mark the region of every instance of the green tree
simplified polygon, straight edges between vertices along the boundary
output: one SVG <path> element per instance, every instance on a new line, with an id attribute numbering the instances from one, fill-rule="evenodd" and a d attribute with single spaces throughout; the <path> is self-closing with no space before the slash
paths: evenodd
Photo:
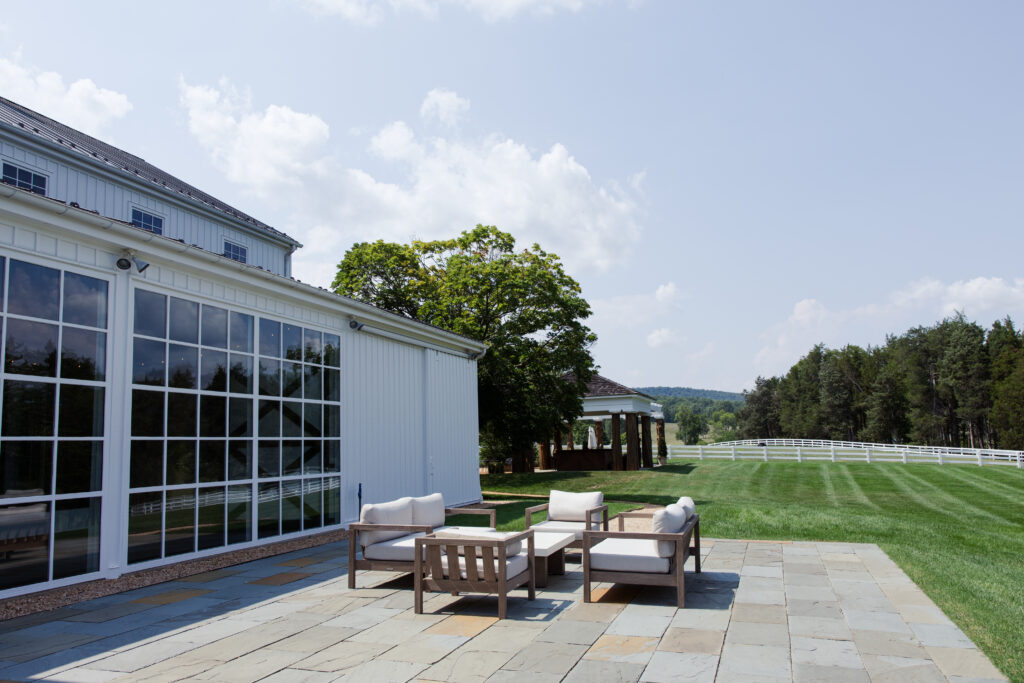
<path id="1" fill-rule="evenodd" d="M 677 438 L 683 441 L 683 444 L 692 445 L 697 443 L 703 433 L 707 431 L 708 427 L 707 419 L 704 416 L 694 412 L 687 405 L 681 405 L 675 416 L 675 420 L 677 425 Z"/>
<path id="2" fill-rule="evenodd" d="M 738 427 L 741 438 L 751 439 L 764 438 L 778 438 L 782 436 L 782 431 L 780 422 L 779 393 L 780 378 L 776 377 L 765 378 L 759 376 L 755 381 L 755 387 L 752 391 L 744 392 L 745 402 L 743 407 L 737 415 Z"/>
<path id="3" fill-rule="evenodd" d="M 491 226 L 478 226 L 453 239 L 427 242 L 415 241 L 408 245 L 380 242 L 355 244 L 342 258 L 332 287 L 335 292 L 489 344 L 488 352 L 478 363 L 478 392 L 481 448 L 491 459 L 513 458 L 516 471 L 526 470 L 534 442 L 547 439 L 567 420 L 572 421 L 582 413 L 582 397 L 595 368 L 589 349 L 597 338 L 583 322 L 592 313 L 576 281 L 566 274 L 558 257 L 536 246 L 517 250 L 514 237 Z"/>

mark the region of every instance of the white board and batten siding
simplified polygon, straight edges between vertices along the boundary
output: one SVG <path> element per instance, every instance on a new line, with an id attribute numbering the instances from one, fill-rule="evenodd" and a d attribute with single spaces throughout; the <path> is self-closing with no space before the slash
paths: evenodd
<path id="1" fill-rule="evenodd" d="M 418 496 L 441 491 L 448 506 L 481 500 L 478 472 L 476 362 L 459 356 L 388 339 L 364 331 L 345 335 L 342 342 L 342 422 L 343 518 L 350 520 L 359 517 L 358 490 L 362 483 L 362 503 L 382 502 L 402 496 Z"/>
<path id="2" fill-rule="evenodd" d="M 180 199 L 192 208 L 188 210 L 163 197 L 156 187 L 152 192 L 145 191 L 146 184 L 141 181 L 130 187 L 126 181 L 115 182 L 95 173 L 91 173 L 47 155 L 37 154 L 22 146 L 0 139 L 0 158 L 47 177 L 47 196 L 69 203 L 74 202 L 84 209 L 97 212 L 103 216 L 126 222 L 131 222 L 133 207 L 163 219 L 163 234 L 214 253 L 223 253 L 225 240 L 247 248 L 247 262 L 277 274 L 288 275 L 288 250 L 265 239 L 259 239 L 241 229 L 233 229 L 225 222 L 214 221 L 199 214 L 201 204 L 197 205 L 186 198 Z"/>

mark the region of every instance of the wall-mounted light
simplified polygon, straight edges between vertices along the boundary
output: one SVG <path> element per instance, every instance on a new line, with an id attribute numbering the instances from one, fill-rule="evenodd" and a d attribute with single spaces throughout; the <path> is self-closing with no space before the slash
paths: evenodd
<path id="1" fill-rule="evenodd" d="M 365 324 L 360 322 L 355 319 L 350 319 L 349 326 L 352 330 L 358 331 L 362 330 Z"/>
<path id="2" fill-rule="evenodd" d="M 142 260 L 135 256 L 132 256 L 132 260 L 136 267 L 139 273 L 143 272 L 148 268 L 150 264 L 146 261 Z"/>
<path id="3" fill-rule="evenodd" d="M 139 258 L 131 250 L 127 250 L 116 260 L 115 264 L 118 269 L 124 271 L 130 270 L 134 263 L 138 273 L 143 273 L 151 264 Z"/>
<path id="4" fill-rule="evenodd" d="M 129 270 L 133 264 L 128 256 L 123 256 L 118 258 L 116 262 L 116 267 L 121 270 Z"/>

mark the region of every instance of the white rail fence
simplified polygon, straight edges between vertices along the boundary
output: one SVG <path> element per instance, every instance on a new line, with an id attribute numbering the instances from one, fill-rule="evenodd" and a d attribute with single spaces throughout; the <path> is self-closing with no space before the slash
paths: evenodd
<path id="1" fill-rule="evenodd" d="M 954 448 L 793 439 L 760 439 L 695 446 L 670 445 L 668 455 L 672 458 L 735 460 L 783 461 L 852 462 L 874 463 L 881 462 L 909 464 L 913 463 L 991 465 L 1000 465 L 1024 468 L 1024 452 L 1007 450 Z"/>

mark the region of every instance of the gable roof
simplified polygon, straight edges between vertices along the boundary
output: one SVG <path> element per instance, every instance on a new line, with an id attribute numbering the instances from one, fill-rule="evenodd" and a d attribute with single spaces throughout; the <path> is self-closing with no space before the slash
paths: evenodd
<path id="1" fill-rule="evenodd" d="M 587 384 L 587 392 L 583 398 L 622 396 L 640 396 L 654 401 L 653 397 L 599 375 L 594 374 L 591 379 Z"/>
<path id="2" fill-rule="evenodd" d="M 80 156 L 91 164 L 105 167 L 149 185 L 161 193 L 174 195 L 177 199 L 202 205 L 215 210 L 232 220 L 263 233 L 275 241 L 287 243 L 295 247 L 302 246 L 294 238 L 244 213 L 137 157 L 0 96 L 0 124 L 36 137 Z"/>

